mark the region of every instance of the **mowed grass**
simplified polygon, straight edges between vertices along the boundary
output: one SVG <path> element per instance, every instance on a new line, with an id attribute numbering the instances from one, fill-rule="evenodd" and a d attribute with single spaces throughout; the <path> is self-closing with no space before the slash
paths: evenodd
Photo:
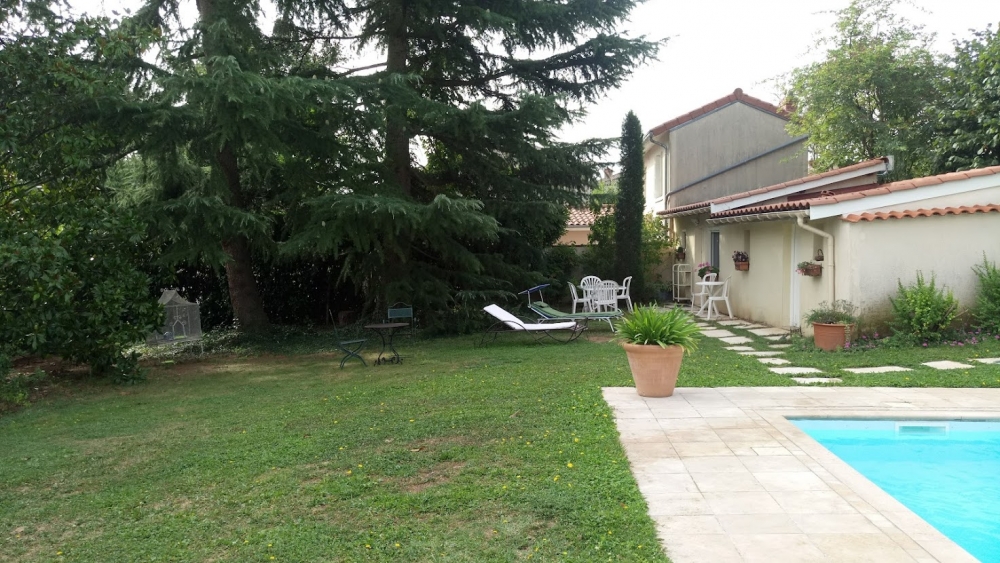
<path id="1" fill-rule="evenodd" d="M 153 367 L 148 383 L 132 387 L 87 384 L 0 419 L 0 561 L 666 561 L 619 442 L 612 415 L 600 395 L 603 386 L 633 386 L 625 355 L 600 329 L 589 332 L 590 341 L 540 345 L 515 337 L 480 350 L 472 337 L 399 342 L 404 364 L 364 368 L 354 360 L 338 370 L 339 354 L 313 352 L 327 348 L 328 334 L 242 346 L 240 356 L 208 356 L 197 361 Z M 846 385 L 935 386 L 1000 386 L 1000 366 L 942 372 L 919 365 L 922 361 L 1000 356 L 1000 342 L 988 341 L 969 346 L 825 353 L 800 344 L 784 351 L 793 364 L 817 367 L 843 378 Z M 679 386 L 770 386 L 794 384 L 787 376 L 773 374 L 754 357 L 738 355 L 716 339 L 702 338 L 699 350 L 683 363 Z M 914 367 L 912 372 L 854 376 L 839 369 L 876 365 Z M 755 337 L 756 349 L 768 349 L 769 341 Z"/>
<path id="2" fill-rule="evenodd" d="M 336 354 L 210 358 L 152 369 L 148 383 L 127 388 L 98 385 L 77 389 L 72 395 L 47 399 L 0 421 L 0 560 L 23 561 L 666 561 L 617 437 L 612 414 L 601 397 L 601 386 L 632 386 L 624 352 L 596 330 L 593 341 L 540 345 L 516 338 L 479 350 L 471 338 L 400 341 L 404 364 L 364 368 L 354 360 L 340 371 Z M 704 338 L 702 350 L 684 364 L 680 385 L 785 385 L 788 378 L 772 375 L 756 361 L 722 350 L 719 342 Z M 316 335 L 319 348 L 328 335 Z"/>

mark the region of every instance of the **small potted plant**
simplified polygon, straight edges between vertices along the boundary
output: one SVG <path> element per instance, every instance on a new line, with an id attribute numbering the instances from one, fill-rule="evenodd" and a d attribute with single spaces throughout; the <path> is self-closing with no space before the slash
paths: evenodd
<path id="1" fill-rule="evenodd" d="M 719 272 L 718 268 L 713 266 L 710 263 L 706 262 L 698 264 L 697 274 L 699 278 L 704 278 L 707 274 L 712 273 L 718 274 Z"/>
<path id="2" fill-rule="evenodd" d="M 733 258 L 735 269 L 738 271 L 749 271 L 749 257 L 747 252 L 741 251 L 735 251 L 733 254 Z"/>
<path id="3" fill-rule="evenodd" d="M 615 339 L 620 342 L 626 353 L 638 394 L 645 397 L 667 397 L 673 394 L 684 353 L 696 351 L 700 331 L 691 315 L 679 308 L 664 310 L 651 306 L 637 306 L 632 313 L 622 318 L 616 325 Z"/>
<path id="4" fill-rule="evenodd" d="M 818 348 L 828 351 L 843 349 L 849 340 L 852 329 L 857 321 L 854 305 L 845 300 L 836 300 L 831 304 L 824 302 L 820 303 L 818 307 L 810 311 L 805 318 L 806 323 L 812 325 L 814 330 L 814 342 Z"/>
<path id="5" fill-rule="evenodd" d="M 675 256 L 674 256 L 676 261 L 681 261 L 685 260 L 686 256 L 685 247 L 680 246 L 675 249 Z"/>
<path id="6" fill-rule="evenodd" d="M 798 264 L 796 270 L 800 274 L 806 276 L 820 276 L 822 272 L 822 266 L 811 261 L 803 261 Z"/>

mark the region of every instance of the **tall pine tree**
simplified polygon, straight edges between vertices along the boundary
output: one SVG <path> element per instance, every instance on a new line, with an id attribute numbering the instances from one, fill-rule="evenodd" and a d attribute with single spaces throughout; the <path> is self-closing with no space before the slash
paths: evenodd
<path id="1" fill-rule="evenodd" d="M 641 258 L 643 215 L 645 205 L 644 190 L 643 136 L 640 123 L 636 115 L 630 111 L 623 122 L 620 146 L 621 170 L 619 178 L 619 192 L 614 214 L 615 226 L 615 265 L 616 277 L 622 279 L 632 275 L 631 294 L 635 296 L 644 296 L 644 279 Z"/>

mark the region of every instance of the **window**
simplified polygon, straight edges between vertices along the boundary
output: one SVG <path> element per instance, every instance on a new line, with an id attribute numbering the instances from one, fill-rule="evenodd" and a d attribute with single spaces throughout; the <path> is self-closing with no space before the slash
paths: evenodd
<path id="1" fill-rule="evenodd" d="M 711 265 L 716 268 L 719 268 L 720 264 L 720 231 L 710 231 L 710 257 L 709 261 Z"/>

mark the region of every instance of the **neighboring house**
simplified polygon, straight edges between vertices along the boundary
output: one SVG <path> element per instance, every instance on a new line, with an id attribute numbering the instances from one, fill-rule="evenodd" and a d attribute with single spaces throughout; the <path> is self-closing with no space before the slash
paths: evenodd
<path id="1" fill-rule="evenodd" d="M 735 316 L 782 327 L 802 326 L 802 317 L 821 302 L 845 298 L 867 313 L 886 312 L 899 283 L 913 283 L 918 270 L 950 289 L 965 307 L 973 305 L 978 281 L 971 268 L 984 260 L 1000 262 L 1000 177 L 1000 166 L 882 184 L 877 179 L 891 168 L 891 160 L 886 157 L 762 188 L 668 209 L 659 215 L 673 219 L 676 229 L 692 237 L 687 262 L 693 263 L 718 261 L 721 281 L 730 278 L 730 298 Z M 819 249 L 823 253 L 821 276 L 803 276 L 795 271 L 798 263 L 815 259 Z M 736 271 L 730 256 L 739 249 L 749 254 L 749 271 Z"/>
<path id="2" fill-rule="evenodd" d="M 644 139 L 644 155 L 646 182 L 646 213 L 657 213 L 675 208 L 802 177 L 807 173 L 807 156 L 804 148 L 805 136 L 793 138 L 786 131 L 787 118 L 785 112 L 775 106 L 736 89 L 733 93 L 653 128 Z"/>
<path id="3" fill-rule="evenodd" d="M 591 229 L 597 217 L 594 212 L 589 209 L 570 208 L 569 213 L 566 230 L 556 244 L 560 245 L 581 246 L 588 246 Z M 613 208 L 609 205 L 603 207 L 602 215 L 612 212 Z"/>

